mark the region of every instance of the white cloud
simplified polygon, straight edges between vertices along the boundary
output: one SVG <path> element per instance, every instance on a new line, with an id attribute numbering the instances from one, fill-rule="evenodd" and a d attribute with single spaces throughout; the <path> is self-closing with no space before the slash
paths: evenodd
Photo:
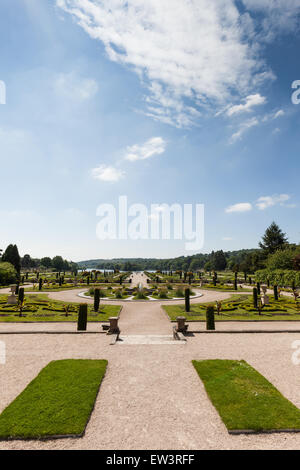
<path id="1" fill-rule="evenodd" d="M 141 145 L 135 145 L 127 147 L 126 152 L 125 159 L 131 161 L 144 160 L 149 158 L 155 155 L 159 155 L 165 152 L 166 144 L 163 138 L 159 137 L 155 137 L 150 139 Z"/>
<path id="2" fill-rule="evenodd" d="M 263 122 L 266 122 L 272 120 L 278 119 L 279 117 L 283 117 L 285 115 L 285 111 L 283 109 L 279 109 L 281 110 L 271 112 L 271 113 L 265 115 L 262 119 Z"/>
<path id="3" fill-rule="evenodd" d="M 231 241 L 234 239 L 231 237 L 223 237 L 222 240 L 225 241 Z"/>
<path id="4" fill-rule="evenodd" d="M 256 13 L 260 13 L 260 16 L 256 18 L 261 27 L 261 33 L 259 34 L 260 40 L 269 41 L 273 40 L 275 35 L 281 32 L 290 32 L 296 29 L 299 25 L 299 19 L 300 7 L 299 0 L 242 0 L 246 8 L 251 12 Z"/>
<path id="5" fill-rule="evenodd" d="M 54 88 L 57 94 L 73 101 L 77 101 L 82 102 L 91 99 L 97 93 L 98 89 L 97 83 L 94 79 L 88 78 L 79 77 L 75 72 L 66 73 L 59 74 L 54 83 Z"/>
<path id="6" fill-rule="evenodd" d="M 273 119 L 277 119 L 277 118 L 285 115 L 285 113 L 282 109 L 278 111 L 274 114 Z"/>
<path id="7" fill-rule="evenodd" d="M 238 213 L 247 212 L 252 210 L 252 204 L 250 203 L 237 203 L 226 208 L 225 211 L 227 213 Z"/>
<path id="8" fill-rule="evenodd" d="M 112 166 L 100 165 L 100 166 L 93 169 L 92 170 L 92 177 L 95 179 L 107 182 L 118 182 L 120 179 L 124 177 L 125 173 L 122 171 Z"/>
<path id="9" fill-rule="evenodd" d="M 258 119 L 255 117 L 252 118 L 242 123 L 237 131 L 233 134 L 232 135 L 230 139 L 230 143 L 234 143 L 242 138 L 242 137 L 245 133 L 246 132 L 253 127 L 258 125 L 259 123 Z"/>
<path id="10" fill-rule="evenodd" d="M 264 210 L 277 204 L 284 205 L 284 203 L 290 199 L 290 196 L 286 194 L 280 194 L 282 195 L 264 196 L 257 199 L 256 206 L 257 206 L 259 210 Z"/>
<path id="11" fill-rule="evenodd" d="M 230 107 L 227 111 L 227 115 L 230 116 L 244 112 L 250 112 L 254 106 L 256 106 L 261 105 L 266 103 L 266 99 L 265 97 L 260 95 L 261 94 L 254 94 L 246 97 L 245 102 L 244 104 L 235 105 Z"/>
<path id="12" fill-rule="evenodd" d="M 128 2 L 121 0 L 57 0 L 57 5 L 72 15 L 77 22 L 92 38 L 102 41 L 110 60 L 129 66 L 138 74 L 144 87 L 148 90 L 145 113 L 155 119 L 179 127 L 188 126 L 197 121 L 200 115 L 199 108 L 213 110 L 232 102 L 232 96 L 248 96 L 253 87 L 274 76 L 261 59 L 258 45 L 255 41 L 255 24 L 249 13 L 241 14 L 238 9 L 234 0 L 149 0 L 132 0 Z"/>
<path id="13" fill-rule="evenodd" d="M 275 128 L 272 132 L 273 135 L 275 135 L 279 133 L 280 133 L 281 129 L 280 131 L 280 128 L 276 127 L 278 128 Z"/>

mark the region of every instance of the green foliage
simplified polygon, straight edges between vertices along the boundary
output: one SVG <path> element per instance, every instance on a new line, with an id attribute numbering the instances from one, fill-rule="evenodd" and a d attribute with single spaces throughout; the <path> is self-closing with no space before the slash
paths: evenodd
<path id="1" fill-rule="evenodd" d="M 158 298 L 161 299 L 168 299 L 168 290 L 164 288 L 160 289 L 158 291 Z"/>
<path id="2" fill-rule="evenodd" d="M 280 269 L 283 270 L 293 270 L 294 266 L 294 260 L 297 255 L 300 255 L 300 247 L 291 247 L 285 248 L 287 249 L 278 250 L 274 253 L 268 256 L 266 263 L 266 268 L 270 270 Z"/>
<path id="3" fill-rule="evenodd" d="M 216 270 L 221 271 L 225 270 L 227 265 L 227 261 L 223 251 L 221 250 L 215 252 L 214 253 L 213 251 L 211 263 L 212 269 Z"/>
<path id="4" fill-rule="evenodd" d="M 257 288 L 253 288 L 253 305 L 254 309 L 257 309 L 258 307 L 258 293 Z"/>
<path id="5" fill-rule="evenodd" d="M 17 273 L 16 270 L 12 264 L 8 262 L 0 262 L 0 285 L 8 285 L 16 282 L 17 277 Z"/>
<path id="6" fill-rule="evenodd" d="M 256 280 L 263 283 L 267 283 L 269 279 L 270 285 L 277 285 L 281 287 L 290 286 L 294 283 L 296 287 L 300 286 L 300 272 L 291 270 L 273 270 L 265 269 L 263 270 L 258 270 L 255 274 Z"/>
<path id="7" fill-rule="evenodd" d="M 145 295 L 144 290 L 138 290 L 137 294 L 134 297 L 135 300 L 147 300 L 147 296 Z"/>
<path id="8" fill-rule="evenodd" d="M 43 257 L 40 261 L 42 266 L 43 266 L 48 269 L 52 267 L 52 261 L 50 257 Z"/>
<path id="9" fill-rule="evenodd" d="M 259 244 L 260 248 L 267 254 L 275 253 L 275 251 L 279 249 L 283 249 L 286 245 L 288 241 L 286 236 L 275 222 L 272 223 L 266 230 L 261 242 Z"/>
<path id="10" fill-rule="evenodd" d="M 18 299 L 18 303 L 21 304 L 23 303 L 24 299 L 24 288 L 22 287 L 19 288 Z"/>
<path id="11" fill-rule="evenodd" d="M 94 292 L 94 311 L 97 312 L 98 312 L 100 304 L 100 292 L 99 288 L 96 288 Z"/>
<path id="12" fill-rule="evenodd" d="M 18 275 L 20 273 L 21 265 L 21 259 L 18 250 L 17 245 L 12 245 L 11 243 L 6 249 L 3 255 L 2 256 L 2 262 L 6 262 L 11 263 L 14 267 Z"/>
<path id="13" fill-rule="evenodd" d="M 220 313 L 215 317 L 215 321 L 228 321 L 232 320 L 247 321 L 263 321 L 261 320 L 273 321 L 282 320 L 287 321 L 291 320 L 298 321 L 300 320 L 300 302 L 297 303 L 294 298 L 283 296 L 276 301 L 271 295 L 270 298 L 270 304 L 264 307 L 260 316 L 257 308 L 253 305 L 253 297 L 242 295 L 243 296 L 234 295 L 229 299 L 222 301 Z M 176 305 L 162 306 L 167 313 L 172 321 L 176 320 L 177 316 L 185 315 L 188 321 L 206 321 L 206 311 L 207 307 L 211 307 L 211 303 L 201 303 L 197 304 L 192 304 L 190 312 L 186 313 L 183 305 Z"/>

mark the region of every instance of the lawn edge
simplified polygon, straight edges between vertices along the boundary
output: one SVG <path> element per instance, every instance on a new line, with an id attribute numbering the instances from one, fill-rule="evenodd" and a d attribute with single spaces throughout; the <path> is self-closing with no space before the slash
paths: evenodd
<path id="1" fill-rule="evenodd" d="M 107 371 L 109 363 L 107 359 L 100 359 L 107 362 L 106 366 L 105 371 L 99 385 L 95 398 L 93 406 L 90 413 L 88 417 L 84 428 L 82 432 L 78 434 L 48 435 L 37 437 L 11 437 L 5 438 L 0 436 L 0 442 L 19 441 L 45 441 L 61 439 L 72 439 L 81 438 L 85 435 L 87 427 L 90 421 L 92 414 L 94 411 L 96 402 L 100 392 L 101 386 L 106 376 Z M 50 361 L 47 365 L 51 363 L 54 361 Z M 57 359 L 60 360 L 68 360 L 66 359 Z M 98 361 L 99 359 L 93 359 Z M 94 360 L 90 359 L 88 360 Z"/>

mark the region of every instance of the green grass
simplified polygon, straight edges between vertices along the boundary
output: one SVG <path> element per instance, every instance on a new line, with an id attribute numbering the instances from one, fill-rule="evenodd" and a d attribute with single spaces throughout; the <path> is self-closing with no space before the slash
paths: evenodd
<path id="1" fill-rule="evenodd" d="M 263 308 L 261 316 L 253 307 L 253 303 L 252 296 L 242 295 L 233 295 L 228 299 L 222 301 L 222 309 L 220 315 L 215 314 L 215 321 L 300 321 L 300 313 L 296 306 L 295 302 L 292 298 L 282 297 L 277 301 L 275 301 L 273 296 L 270 296 L 270 305 Z M 212 302 L 210 303 L 193 303 L 190 308 L 190 312 L 185 312 L 184 304 L 180 305 L 173 305 L 163 306 L 171 321 L 176 321 L 177 316 L 185 316 L 188 321 L 206 321 L 206 309 L 208 305 L 216 305 Z"/>
<path id="2" fill-rule="evenodd" d="M 51 361 L 11 404 L 0 414 L 0 439 L 36 439 L 54 436 L 75 435 L 82 435 L 92 412 L 101 382 L 105 374 L 107 364 L 106 360 L 72 360 Z"/>
<path id="3" fill-rule="evenodd" d="M 0 323 L 3 322 L 77 322 L 78 316 L 79 303 L 71 303 L 49 300 L 46 294 L 34 294 L 25 296 L 25 305 L 23 313 L 20 318 L 17 306 L 8 306 L 6 303 L 7 295 L 0 295 Z M 100 303 L 99 312 L 95 312 L 94 309 L 93 304 L 88 304 L 88 322 L 95 322 L 108 321 L 109 317 L 114 316 L 118 316 L 120 312 L 120 305 L 104 305 Z M 65 306 L 69 305 L 69 311 L 67 317 L 65 311 Z M 85 302 L 83 298 L 81 302 Z"/>
<path id="4" fill-rule="evenodd" d="M 217 410 L 221 418 L 229 431 L 236 430 L 248 430 L 259 431 L 293 429 L 297 430 L 300 429 L 300 410 L 288 400 L 263 376 L 253 368 L 245 361 L 223 360 L 207 360 L 203 361 L 192 361 L 195 368 L 199 376 L 203 382 L 207 393 L 210 399 Z"/>

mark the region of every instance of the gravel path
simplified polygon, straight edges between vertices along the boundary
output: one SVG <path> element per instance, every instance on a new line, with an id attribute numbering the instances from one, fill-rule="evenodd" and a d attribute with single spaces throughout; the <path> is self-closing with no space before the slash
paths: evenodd
<path id="1" fill-rule="evenodd" d="M 287 434 L 230 436 L 208 398 L 201 382 L 191 364 L 192 359 L 224 358 L 229 359 L 245 359 L 275 385 L 287 398 L 300 408 L 300 366 L 292 365 L 292 342 L 300 339 L 300 333 L 256 334 L 197 334 L 189 336 L 186 344 L 127 344 L 110 346 L 110 337 L 103 334 L 95 335 L 79 335 L 69 334 L 59 335 L 25 334 L 1 335 L 6 331 L 39 331 L 39 329 L 55 331 L 76 331 L 76 325 L 63 323 L 31 324 L 17 324 L 1 323 L 0 327 L 0 339 L 6 343 L 7 360 L 5 365 L 0 365 L 0 412 L 12 401 L 50 360 L 70 358 L 103 358 L 109 361 L 107 373 L 97 398 L 96 405 L 84 437 L 80 439 L 63 439 L 45 442 L 33 441 L 0 442 L 0 449 L 180 449 L 184 450 L 203 449 L 298 449 L 300 445 L 300 434 Z M 172 325 L 161 308 L 162 304 L 181 304 L 183 300 L 167 302 L 117 302 L 123 306 L 120 318 L 121 333 L 125 335 L 171 335 Z M 232 329 L 299 329 L 299 322 L 265 322 L 259 324 L 255 322 L 216 323 L 217 330 Z M 227 299 L 231 293 L 200 290 L 204 296 L 190 301 L 194 303 Z M 77 295 L 82 289 L 48 293 L 52 299 L 76 302 L 82 301 Z M 204 323 L 194 323 L 190 324 L 190 329 L 204 330 Z M 99 331 L 102 325 L 88 324 L 89 331 Z"/>
<path id="2" fill-rule="evenodd" d="M 44 442 L 28 441 L 0 442 L 0 449 L 212 449 L 298 449 L 300 445 L 300 434 L 284 434 L 240 436 L 230 436 L 207 397 L 202 384 L 191 364 L 192 359 L 224 358 L 233 359 L 245 359 L 268 379 L 288 398 L 300 408 L 300 367 L 291 363 L 292 341 L 300 339 L 300 334 L 268 334 L 220 335 L 199 335 L 189 338 L 186 345 L 136 345 L 108 346 L 109 338 L 104 335 L 95 336 L 55 335 L 24 335 L 0 336 L 7 346 L 7 364 L 0 366 L 1 393 L 0 398 L 0 411 L 11 402 L 50 360 L 68 358 L 104 358 L 109 360 L 109 367 L 96 402 L 96 406 L 84 437 L 80 439 L 65 439 Z"/>

